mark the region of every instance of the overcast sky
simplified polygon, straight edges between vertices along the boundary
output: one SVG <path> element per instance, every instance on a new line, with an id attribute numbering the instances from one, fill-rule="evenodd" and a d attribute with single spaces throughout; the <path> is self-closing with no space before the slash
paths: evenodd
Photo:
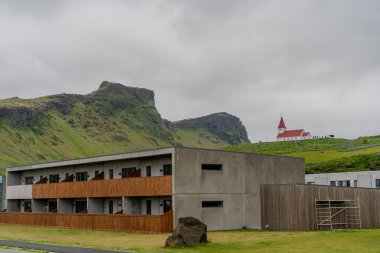
<path id="1" fill-rule="evenodd" d="M 0 98 L 17 97 L 29 98 L 59 93 L 74 93 L 85 94 L 95 90 L 103 80 L 118 82 L 131 86 L 143 87 L 155 90 L 157 107 L 164 119 L 177 120 L 223 111 L 236 115 L 242 120 L 252 141 L 265 140 L 274 140 L 281 112 L 289 129 L 303 128 L 315 135 L 334 134 L 339 137 L 353 138 L 358 136 L 380 134 L 380 1 L 371 0 L 311 1 L 306 0 L 292 1 L 217 0 L 159 1 L 103 1 L 1 0 L 0 5 Z"/>

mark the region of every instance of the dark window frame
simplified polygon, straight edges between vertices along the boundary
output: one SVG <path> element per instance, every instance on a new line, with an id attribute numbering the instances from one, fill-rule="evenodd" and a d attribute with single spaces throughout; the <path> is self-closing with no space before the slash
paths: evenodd
<path id="1" fill-rule="evenodd" d="M 53 175 L 49 175 L 49 183 L 59 183 L 60 179 L 59 174 L 51 174 Z"/>
<path id="2" fill-rule="evenodd" d="M 109 169 L 109 179 L 113 179 L 114 178 L 113 175 L 113 169 Z"/>
<path id="3" fill-rule="evenodd" d="M 75 181 L 87 181 L 88 179 L 88 173 L 86 172 L 76 172 L 75 177 Z"/>
<path id="4" fill-rule="evenodd" d="M 32 176 L 28 176 L 30 177 L 25 177 L 25 183 L 26 185 L 30 185 L 34 183 L 34 177 Z"/>
<path id="5" fill-rule="evenodd" d="M 201 166 L 201 170 L 203 171 L 210 172 L 222 172 L 223 170 L 223 164 L 202 164 Z"/>
<path id="6" fill-rule="evenodd" d="M 151 166 L 146 166 L 146 177 L 151 177 L 151 168 L 152 170 Z"/>
<path id="7" fill-rule="evenodd" d="M 202 201 L 202 208 L 223 208 L 224 206 L 224 204 L 222 200 L 215 200 L 213 201 Z"/>
<path id="8" fill-rule="evenodd" d="M 172 175 L 172 164 L 164 164 L 163 167 L 163 174 L 164 176 L 168 176 Z"/>
<path id="9" fill-rule="evenodd" d="M 330 181 L 330 186 L 336 186 L 336 181 Z"/>
<path id="10" fill-rule="evenodd" d="M 122 178 L 127 178 L 131 176 L 131 175 L 137 171 L 137 167 L 129 167 L 127 168 L 122 168 L 121 174 Z"/>
<path id="11" fill-rule="evenodd" d="M 375 179 L 375 186 L 376 188 L 380 188 L 380 179 Z"/>
<path id="12" fill-rule="evenodd" d="M 146 200 L 146 213 L 147 215 L 151 215 L 152 213 L 152 209 L 151 202 L 153 201 L 149 200 Z"/>

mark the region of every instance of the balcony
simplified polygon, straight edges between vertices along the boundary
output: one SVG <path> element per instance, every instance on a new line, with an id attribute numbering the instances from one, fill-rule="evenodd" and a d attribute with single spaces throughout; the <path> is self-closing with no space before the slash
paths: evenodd
<path id="1" fill-rule="evenodd" d="M 32 197 L 32 185 L 14 185 L 10 186 L 7 186 L 6 193 L 6 198 L 9 199 L 31 199 Z"/>
<path id="2" fill-rule="evenodd" d="M 159 233 L 171 232 L 173 229 L 173 212 L 171 211 L 163 215 L 111 215 L 89 214 L 71 214 L 49 213 L 27 213 L 5 212 L 0 212 L 0 223 L 3 224 L 23 225 L 32 226 L 41 226 L 67 228 L 95 230 L 105 230 L 127 232 L 136 232 Z"/>
<path id="3" fill-rule="evenodd" d="M 126 196 L 124 197 L 134 196 L 138 197 L 143 196 L 167 196 L 172 195 L 172 176 L 159 176 L 155 177 L 141 177 L 105 180 L 98 180 L 75 182 L 67 182 L 43 184 L 34 184 L 32 187 L 32 198 L 35 199 L 70 198 L 102 197 L 119 197 Z"/>

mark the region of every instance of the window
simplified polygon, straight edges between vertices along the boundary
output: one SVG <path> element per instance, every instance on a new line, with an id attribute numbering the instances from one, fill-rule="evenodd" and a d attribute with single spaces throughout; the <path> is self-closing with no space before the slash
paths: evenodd
<path id="1" fill-rule="evenodd" d="M 109 172 L 109 179 L 113 179 L 113 169 L 110 169 Z"/>
<path id="2" fill-rule="evenodd" d="M 31 177 L 25 177 L 25 184 L 30 185 L 31 183 L 32 185 L 34 180 L 33 176 L 29 176 Z"/>
<path id="3" fill-rule="evenodd" d="M 87 172 L 77 172 L 76 175 L 76 181 L 87 181 Z"/>
<path id="4" fill-rule="evenodd" d="M 167 164 L 163 165 L 163 175 L 172 175 L 172 165 L 170 164 Z"/>
<path id="5" fill-rule="evenodd" d="M 87 208 L 87 201 L 76 201 L 75 204 L 75 212 L 78 213 L 84 212 Z"/>
<path id="6" fill-rule="evenodd" d="M 202 201 L 202 208 L 223 208 L 223 201 Z"/>
<path id="7" fill-rule="evenodd" d="M 311 184 L 309 185 L 314 184 L 315 184 L 315 182 L 307 182 L 307 184 Z"/>
<path id="8" fill-rule="evenodd" d="M 338 186 L 343 187 L 350 187 L 350 180 L 341 180 L 343 181 L 338 181 Z"/>
<path id="9" fill-rule="evenodd" d="M 354 187 L 355 187 L 359 186 L 357 184 L 357 180 L 354 180 Z"/>
<path id="10" fill-rule="evenodd" d="M 380 179 L 376 179 L 376 188 L 380 188 Z"/>
<path id="11" fill-rule="evenodd" d="M 49 175 L 49 183 L 58 183 L 59 181 L 59 174 L 55 174 L 53 175 Z"/>
<path id="12" fill-rule="evenodd" d="M 336 181 L 330 181 L 330 186 L 336 186 Z"/>
<path id="13" fill-rule="evenodd" d="M 146 200 L 146 213 L 147 215 L 151 215 L 151 200 Z"/>
<path id="14" fill-rule="evenodd" d="M 25 201 L 24 204 L 24 212 L 30 212 L 32 208 L 31 202 L 29 201 Z"/>
<path id="15" fill-rule="evenodd" d="M 95 177 L 99 175 L 99 171 L 97 169 L 95 172 Z"/>
<path id="16" fill-rule="evenodd" d="M 172 200 L 163 200 L 163 212 L 166 213 L 172 210 Z"/>
<path id="17" fill-rule="evenodd" d="M 222 171 L 223 167 L 222 164 L 202 164 L 202 171 Z"/>
<path id="18" fill-rule="evenodd" d="M 137 171 L 136 167 L 132 167 L 128 168 L 123 168 L 122 171 L 122 178 L 126 178 L 129 177 Z"/>
<path id="19" fill-rule="evenodd" d="M 151 177 L 151 166 L 146 166 L 146 175 L 147 177 Z"/>
<path id="20" fill-rule="evenodd" d="M 111 199 L 109 202 L 109 214 L 113 214 L 113 202 Z"/>

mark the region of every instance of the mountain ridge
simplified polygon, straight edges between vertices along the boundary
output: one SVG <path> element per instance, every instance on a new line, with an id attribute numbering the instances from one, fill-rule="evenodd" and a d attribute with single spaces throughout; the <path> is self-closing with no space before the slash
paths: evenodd
<path id="1" fill-rule="evenodd" d="M 131 87 L 118 83 L 103 81 L 97 90 L 86 95 L 64 93 L 31 99 L 12 98 L 0 100 L 0 140 L 3 145 L 0 146 L 0 167 L 6 167 L 35 162 L 44 162 L 64 159 L 79 158 L 94 155 L 101 155 L 142 149 L 176 145 L 193 147 L 218 148 L 229 145 L 250 143 L 246 130 L 240 119 L 227 113 L 217 113 L 201 117 L 174 122 L 163 119 L 155 106 L 155 96 L 154 91 L 143 88 Z"/>

